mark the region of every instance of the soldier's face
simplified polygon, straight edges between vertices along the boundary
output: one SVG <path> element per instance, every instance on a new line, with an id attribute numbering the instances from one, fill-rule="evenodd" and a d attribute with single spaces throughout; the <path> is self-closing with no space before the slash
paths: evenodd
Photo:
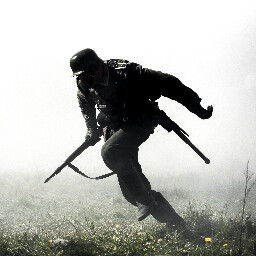
<path id="1" fill-rule="evenodd" d="M 78 85 L 83 87 L 84 88 L 91 88 L 95 86 L 96 85 L 101 82 L 102 77 L 103 75 L 102 68 L 101 66 L 95 71 L 85 71 L 76 77 Z"/>
<path id="2" fill-rule="evenodd" d="M 78 75 L 76 79 L 77 79 L 77 81 L 78 85 L 83 87 L 85 87 L 83 88 L 92 86 L 94 78 L 94 73 L 90 71 L 84 71 L 84 72 Z"/>

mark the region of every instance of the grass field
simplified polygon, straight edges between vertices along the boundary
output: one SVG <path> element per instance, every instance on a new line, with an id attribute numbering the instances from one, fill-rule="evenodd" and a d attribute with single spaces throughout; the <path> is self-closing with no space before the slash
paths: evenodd
<path id="1" fill-rule="evenodd" d="M 64 171 L 46 184 L 43 183 L 47 175 L 36 172 L 23 174 L 9 173 L 2 176 L 0 183 L 1 204 L 0 215 L 0 255 L 125 255 L 256 255 L 255 187 L 252 187 L 245 204 L 244 200 L 245 180 L 229 182 L 209 179 L 187 174 L 182 176 L 164 177 L 153 177 L 152 184 L 154 188 L 162 193 L 170 202 L 176 210 L 187 222 L 186 228 L 177 230 L 155 221 L 151 216 L 142 222 L 138 222 L 136 208 L 124 200 L 114 176 L 104 180 L 98 181 L 87 180 L 72 172 Z M 243 205 L 246 206 L 242 218 Z"/>

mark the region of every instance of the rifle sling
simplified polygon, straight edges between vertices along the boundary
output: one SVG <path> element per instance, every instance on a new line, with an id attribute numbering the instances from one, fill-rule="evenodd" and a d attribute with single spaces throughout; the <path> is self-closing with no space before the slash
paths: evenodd
<path id="1" fill-rule="evenodd" d="M 79 174 L 86 178 L 91 179 L 99 180 L 102 179 L 106 178 L 113 175 L 114 174 L 115 174 L 114 172 L 108 173 L 107 174 L 96 177 L 90 177 L 86 175 L 77 168 L 77 167 L 70 163 L 68 163 L 68 167 L 69 167 Z"/>

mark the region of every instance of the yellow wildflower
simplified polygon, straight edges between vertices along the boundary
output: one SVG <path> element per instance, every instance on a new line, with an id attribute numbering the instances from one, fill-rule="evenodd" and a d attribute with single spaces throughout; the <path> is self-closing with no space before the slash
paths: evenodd
<path id="1" fill-rule="evenodd" d="M 52 240 L 47 241 L 50 243 L 48 244 L 52 244 Z"/>
<path id="2" fill-rule="evenodd" d="M 119 228 L 119 225 L 116 225 L 116 228 Z"/>
<path id="3" fill-rule="evenodd" d="M 210 238 L 205 238 L 206 243 L 207 242 L 211 242 L 213 240 Z"/>
<path id="4" fill-rule="evenodd" d="M 162 242 L 164 240 L 160 238 L 159 237 L 158 242 Z"/>
<path id="5" fill-rule="evenodd" d="M 229 245 L 227 244 L 222 245 L 225 247 Z"/>

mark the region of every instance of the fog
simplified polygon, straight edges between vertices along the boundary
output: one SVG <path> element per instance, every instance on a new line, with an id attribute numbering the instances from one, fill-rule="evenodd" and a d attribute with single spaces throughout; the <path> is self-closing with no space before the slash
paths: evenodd
<path id="1" fill-rule="evenodd" d="M 76 97 L 76 85 L 69 66 L 69 59 L 77 51 L 89 47 L 95 50 L 102 59 L 121 58 L 140 63 L 145 67 L 163 71 L 179 78 L 183 83 L 197 92 L 202 99 L 202 106 L 214 105 L 214 113 L 210 120 L 201 120 L 179 104 L 163 97 L 159 101 L 160 107 L 189 134 L 192 142 L 212 161 L 208 166 L 185 144 L 173 133 L 168 134 L 163 128 L 158 127 L 153 135 L 140 147 L 140 160 L 146 175 L 148 174 L 152 180 L 157 176 L 192 174 L 211 179 L 213 177 L 220 180 L 224 177 L 230 180 L 240 176 L 250 158 L 250 168 L 255 170 L 256 90 L 256 14 L 256 1 L 159 1 L 86 1 L 24 1 L 10 1 L 3 3 L 0 11 L 1 43 L 0 53 L 1 57 L 0 118 L 1 122 L 0 131 L 1 148 L 0 161 L 0 174 L 15 172 L 51 174 L 84 139 L 86 128 Z M 100 175 L 108 172 L 101 159 L 100 152 L 103 141 L 90 148 L 74 161 L 82 170 L 93 176 Z M 66 168 L 64 172 L 72 172 Z"/>

